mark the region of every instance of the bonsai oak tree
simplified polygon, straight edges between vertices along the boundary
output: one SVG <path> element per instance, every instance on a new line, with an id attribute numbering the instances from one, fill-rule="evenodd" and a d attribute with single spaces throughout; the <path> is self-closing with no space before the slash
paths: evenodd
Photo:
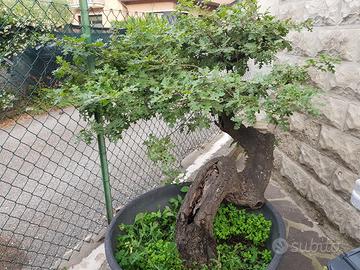
<path id="1" fill-rule="evenodd" d="M 290 30 L 299 31 L 304 28 L 311 29 L 311 22 L 295 23 L 290 20 L 280 20 L 266 12 L 260 13 L 256 0 L 246 0 L 232 6 L 221 6 L 215 11 L 206 11 L 190 2 L 182 2 L 173 20 L 155 16 L 143 16 L 116 23 L 111 41 L 105 45 L 100 40 L 87 45 L 84 39 L 67 38 L 61 42 L 64 47 L 64 54 L 72 54 L 72 62 L 59 57 L 57 62 L 61 65 L 55 74 L 64 81 L 62 87 L 55 91 L 56 97 L 71 99 L 78 107 L 81 113 L 90 124 L 89 128 L 81 133 L 87 139 L 100 130 L 111 140 L 121 139 L 122 132 L 139 120 L 160 117 L 171 126 L 183 123 L 182 128 L 187 131 L 209 126 L 213 120 L 220 129 L 230 135 L 247 156 L 245 169 L 238 171 L 234 158 L 224 157 L 213 159 L 201 169 L 186 196 L 178 216 L 176 230 L 176 240 L 179 252 L 188 265 L 209 263 L 216 255 L 216 243 L 213 236 L 213 221 L 220 204 L 225 201 L 253 208 L 261 207 L 265 201 L 264 192 L 269 182 L 273 166 L 274 134 L 266 130 L 258 130 L 255 125 L 259 114 L 265 115 L 269 124 L 286 127 L 288 117 L 296 111 L 315 113 L 310 99 L 318 92 L 311 84 L 308 69 L 313 67 L 325 71 L 334 71 L 334 65 L 331 57 L 322 55 L 317 59 L 311 59 L 302 65 L 274 64 L 278 52 L 291 49 L 291 43 L 285 39 Z M 174 159 L 169 153 L 170 138 L 156 138 L 152 136 L 148 142 L 150 158 L 162 165 L 166 174 L 172 178 L 171 164 Z M 272 65 L 271 71 L 249 80 L 243 79 L 251 59 L 260 69 L 265 65 Z M 88 57 L 93 57 L 96 63 L 95 70 L 90 72 L 86 66 Z M 126 28 L 126 34 L 120 34 L 119 28 Z M 101 121 L 95 121 L 95 114 L 101 115 Z"/>

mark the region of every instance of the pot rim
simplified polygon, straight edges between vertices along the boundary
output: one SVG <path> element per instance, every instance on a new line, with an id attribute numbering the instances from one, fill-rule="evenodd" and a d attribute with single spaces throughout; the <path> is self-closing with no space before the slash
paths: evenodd
<path id="1" fill-rule="evenodd" d="M 126 210 L 130 208 L 134 205 L 141 201 L 146 197 L 147 198 L 152 195 L 154 195 L 160 191 L 170 190 L 173 186 L 180 187 L 185 186 L 191 184 L 191 182 L 186 182 L 184 183 L 167 185 L 155 188 L 138 196 L 125 205 L 121 210 L 117 212 L 110 223 L 106 233 L 104 242 L 105 246 L 105 253 L 107 261 L 109 265 L 112 270 L 123 270 L 117 262 L 114 254 L 115 250 L 113 250 L 112 245 L 112 237 L 113 233 L 116 228 L 117 224 L 117 220 L 124 212 Z M 284 222 L 280 214 L 276 209 L 270 202 L 266 200 L 262 208 L 267 207 L 273 215 L 276 221 L 279 233 L 279 239 L 286 239 L 286 231 Z M 267 270 L 276 270 L 284 254 L 280 254 L 275 252 L 274 251 L 272 259 L 270 263 L 267 268 Z"/>

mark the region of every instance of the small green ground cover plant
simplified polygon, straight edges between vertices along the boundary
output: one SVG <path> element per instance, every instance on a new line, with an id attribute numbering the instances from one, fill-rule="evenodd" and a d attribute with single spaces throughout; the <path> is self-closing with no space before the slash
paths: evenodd
<path id="1" fill-rule="evenodd" d="M 182 202 L 183 198 L 179 196 L 170 200 L 169 205 L 165 209 L 154 212 L 141 213 L 137 215 L 133 224 L 129 225 L 121 224 L 120 229 L 124 233 L 118 236 L 115 257 L 121 267 L 126 270 L 137 270 L 141 269 L 156 270 L 179 270 L 188 269 L 184 265 L 176 246 L 175 239 L 175 234 L 176 218 Z M 265 270 L 272 259 L 271 252 L 265 246 L 265 242 L 270 237 L 271 221 L 265 219 L 262 214 L 255 214 L 239 208 L 232 204 L 222 204 L 217 213 L 214 223 L 214 235 L 217 242 L 217 258 L 213 260 L 212 265 L 194 265 L 194 269 L 208 270 L 211 269 L 218 270 L 222 269 L 231 270 Z"/>

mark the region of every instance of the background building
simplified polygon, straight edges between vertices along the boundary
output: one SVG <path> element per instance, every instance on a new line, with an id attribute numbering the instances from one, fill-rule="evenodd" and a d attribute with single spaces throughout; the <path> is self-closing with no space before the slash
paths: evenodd
<path id="1" fill-rule="evenodd" d="M 121 0 L 123 1 L 115 0 L 88 0 L 88 5 L 91 10 L 90 21 L 94 27 L 111 27 L 111 21 L 120 20 L 127 16 L 129 16 L 144 13 L 169 14 L 175 9 L 177 1 L 173 0 Z M 79 0 L 70 0 L 69 4 L 74 14 L 74 24 L 79 24 L 81 18 Z M 216 0 L 206 3 L 211 8 L 215 8 L 221 4 L 229 4 L 235 1 L 231 0 Z"/>

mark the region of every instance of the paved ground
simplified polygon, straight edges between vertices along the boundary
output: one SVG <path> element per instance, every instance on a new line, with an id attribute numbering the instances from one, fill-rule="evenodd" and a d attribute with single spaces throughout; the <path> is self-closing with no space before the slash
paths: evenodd
<path id="1" fill-rule="evenodd" d="M 63 257 L 69 258 L 73 249 L 79 250 L 83 239 L 90 241 L 91 236 L 106 226 L 98 153 L 96 143 L 88 145 L 76 140 L 76 136 L 85 125 L 78 112 L 72 108 L 68 108 L 63 111 L 53 111 L 48 114 L 31 117 L 23 117 L 15 122 L 0 123 L 0 269 L 19 269 L 19 264 L 24 263 L 47 269 L 55 266 Z M 160 171 L 146 158 L 146 150 L 143 144 L 149 133 L 166 135 L 170 130 L 161 121 L 154 119 L 146 122 L 140 122 L 125 133 L 121 142 L 108 144 L 108 156 L 111 176 L 114 207 L 118 207 L 126 203 L 128 199 L 154 187 L 160 182 Z M 172 136 L 177 145 L 176 153 L 180 158 L 194 149 L 212 134 L 215 130 L 201 132 L 194 134 L 182 134 L 176 133 Z"/>
<path id="2" fill-rule="evenodd" d="M 266 192 L 266 198 L 273 204 L 283 217 L 286 224 L 286 230 L 287 236 L 285 245 L 283 251 L 286 251 L 280 266 L 278 270 L 290 270 L 294 269 L 299 270 L 323 270 L 329 260 L 347 251 L 356 247 L 350 245 L 346 240 L 340 237 L 334 240 L 327 237 L 323 230 L 322 226 L 319 226 L 317 222 L 306 215 L 302 209 L 295 201 L 290 194 L 284 191 L 277 183 L 272 181 L 269 186 Z"/>

